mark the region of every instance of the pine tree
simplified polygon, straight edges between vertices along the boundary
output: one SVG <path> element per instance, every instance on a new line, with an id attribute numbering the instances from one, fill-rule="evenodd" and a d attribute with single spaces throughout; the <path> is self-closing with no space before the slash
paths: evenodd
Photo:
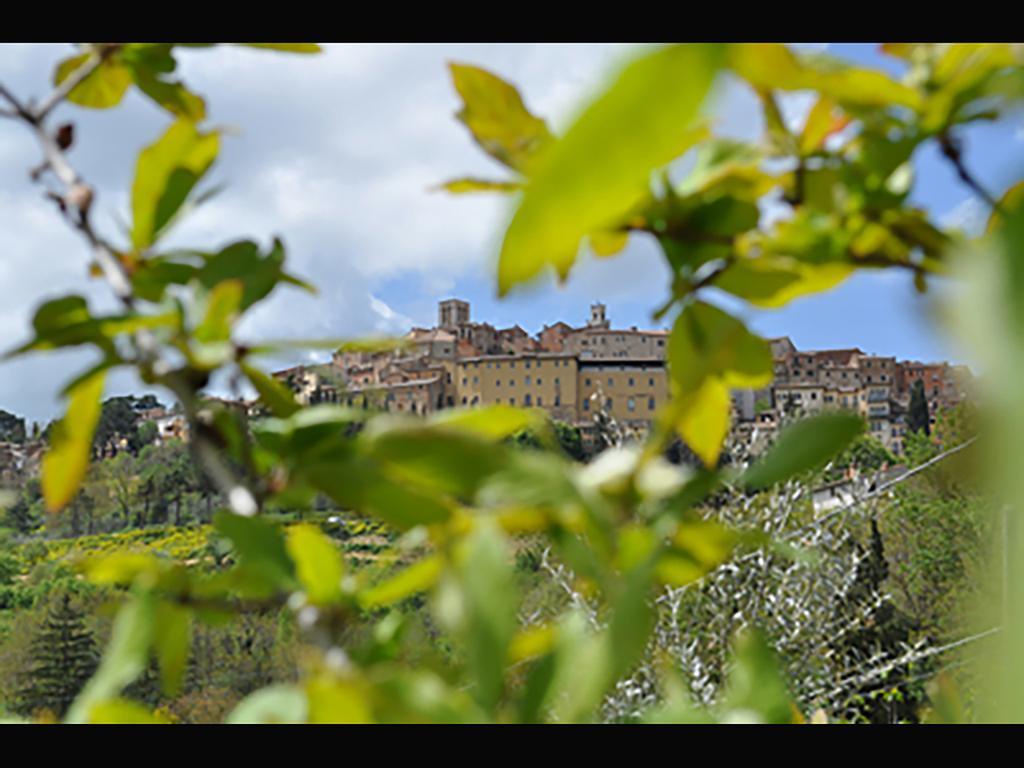
<path id="1" fill-rule="evenodd" d="M 77 695 L 96 670 L 99 659 L 98 647 L 95 637 L 86 624 L 84 611 L 72 603 L 70 595 L 65 593 L 53 604 L 29 647 L 30 665 L 25 683 L 17 695 L 16 706 L 23 715 L 31 715 L 46 710 L 59 717 L 64 715 Z"/>
<path id="2" fill-rule="evenodd" d="M 929 409 L 923 382 L 919 378 L 912 387 L 907 419 L 908 430 L 912 432 L 922 431 L 926 435 L 930 435 L 930 418 Z"/>

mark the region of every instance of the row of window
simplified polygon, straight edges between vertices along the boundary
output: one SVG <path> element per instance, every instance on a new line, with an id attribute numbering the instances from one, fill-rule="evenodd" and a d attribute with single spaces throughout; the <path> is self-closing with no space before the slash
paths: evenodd
<path id="1" fill-rule="evenodd" d="M 636 400 L 633 396 L 627 399 L 627 410 L 631 412 L 636 411 Z M 648 397 L 648 410 L 653 412 L 656 408 L 656 398 L 652 397 Z M 583 411 L 590 411 L 590 398 L 583 399 Z M 606 409 L 610 410 L 613 406 L 613 402 L 612 398 L 606 398 Z"/>
<path id="2" fill-rule="evenodd" d="M 524 386 L 532 386 L 533 384 L 530 376 L 526 376 L 524 380 Z M 507 386 L 512 387 L 516 386 L 516 382 L 515 379 L 509 379 Z M 473 376 L 473 385 L 479 385 L 479 377 Z M 538 387 L 542 385 L 542 377 L 538 377 L 535 383 Z M 560 377 L 555 377 L 553 381 L 556 386 L 560 385 Z M 495 387 L 502 387 L 502 380 L 495 380 Z M 468 380 L 466 376 L 462 380 L 462 385 L 467 386 Z"/>
<path id="3" fill-rule="evenodd" d="M 607 384 L 610 388 L 614 386 L 614 379 L 610 376 L 607 380 Z M 592 387 L 592 379 L 586 378 L 584 382 L 586 387 Z M 635 386 L 635 379 L 631 377 L 628 380 L 628 386 L 631 387 Z M 648 382 L 648 386 L 655 387 L 655 382 L 654 378 L 649 378 Z"/>
<path id="4" fill-rule="evenodd" d="M 525 369 L 529 369 L 534 365 L 540 369 L 545 361 L 527 359 L 522 361 Z M 554 367 L 569 367 L 570 363 L 570 359 L 555 359 L 550 361 Z M 499 361 L 489 361 L 485 364 L 488 369 L 494 368 L 500 370 L 503 364 Z M 465 363 L 467 367 L 479 368 L 480 362 Z M 508 361 L 508 367 L 512 369 L 516 369 L 516 360 Z"/>

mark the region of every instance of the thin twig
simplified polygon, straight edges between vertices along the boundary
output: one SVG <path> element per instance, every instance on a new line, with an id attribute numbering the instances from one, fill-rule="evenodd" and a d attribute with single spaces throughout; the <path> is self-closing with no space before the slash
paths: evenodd
<path id="1" fill-rule="evenodd" d="M 89 214 L 94 198 L 93 188 L 84 181 L 68 161 L 55 138 L 44 125 L 44 119 L 74 88 L 88 77 L 117 46 L 109 46 L 98 50 L 55 89 L 36 111 L 28 108 L 1 83 L 0 96 L 11 105 L 15 117 L 21 119 L 35 135 L 45 158 L 42 168 L 51 170 L 64 187 L 63 195 L 48 193 L 58 203 L 68 222 L 87 242 L 107 282 L 127 310 L 134 311 L 134 300 L 130 275 L 115 249 L 95 233 L 91 225 Z M 150 331 L 139 330 L 134 337 L 141 354 L 140 363 L 160 373 L 155 378 L 176 395 L 184 406 L 192 434 L 191 449 L 200 467 L 224 496 L 233 512 L 246 516 L 254 515 L 260 506 L 257 497 L 235 473 L 221 455 L 219 448 L 205 436 L 194 403 L 195 389 L 159 358 L 159 345 Z M 34 171 L 33 178 L 38 179 L 39 173 Z"/>
<path id="2" fill-rule="evenodd" d="M 948 133 L 944 133 L 939 136 L 939 142 L 942 153 L 952 164 L 962 182 L 967 186 L 987 204 L 992 211 L 1003 213 L 999 203 L 966 168 L 963 160 L 961 143 Z"/>

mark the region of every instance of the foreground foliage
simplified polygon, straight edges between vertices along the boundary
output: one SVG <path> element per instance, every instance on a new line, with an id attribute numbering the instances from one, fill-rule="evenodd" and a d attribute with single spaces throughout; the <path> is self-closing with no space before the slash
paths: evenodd
<path id="1" fill-rule="evenodd" d="M 915 150 L 934 142 L 972 187 L 956 132 L 965 123 L 999 118 L 1022 94 L 1022 48 L 1009 45 L 890 45 L 885 51 L 907 62 L 903 81 L 823 57 L 800 57 L 782 45 L 674 45 L 643 52 L 624 68 L 561 136 L 555 136 L 507 82 L 473 66 L 452 65 L 453 82 L 465 105 L 458 115 L 480 147 L 514 174 L 499 181 L 463 179 L 448 184 L 453 192 L 484 190 L 517 195 L 497 266 L 501 294 L 552 270 L 566 280 L 584 244 L 600 257 L 614 256 L 634 237 L 653 237 L 673 271 L 669 297 L 656 314 L 676 313 L 668 348 L 672 395 L 644 445 L 617 446 L 583 467 L 564 454 L 519 450 L 509 437 L 548 428 L 539 413 L 504 407 L 447 411 L 423 420 L 378 416 L 331 405 L 299 406 L 289 391 L 259 369 L 259 356 L 293 346 L 338 348 L 340 342 L 261 343 L 236 337 L 237 320 L 281 285 L 312 289 L 284 270 L 285 246 L 240 240 L 218 249 L 165 250 L 160 239 L 178 219 L 209 196 L 198 188 L 220 150 L 220 133 L 204 126 L 205 102 L 171 77 L 178 46 L 170 44 L 93 44 L 58 66 L 52 96 L 33 107 L 2 90 L 12 117 L 33 130 L 46 161 L 34 176 L 53 176 L 61 192 L 48 192 L 121 303 L 116 314 L 95 315 L 81 295 L 49 300 L 36 310 L 33 337 L 12 354 L 82 345 L 98 352 L 97 364 L 67 384 L 68 412 L 51 430 L 40 490 L 51 513 L 70 508 L 88 473 L 107 372 L 128 366 L 178 399 L 190 424 L 189 450 L 223 506 L 212 518 L 215 531 L 232 544 L 232 567 L 207 572 L 146 552 L 118 552 L 88 560 L 81 568 L 91 582 L 124 593 L 101 665 L 64 717 L 69 722 L 158 720 L 148 707 L 125 694 L 156 657 L 162 689 L 175 692 L 182 683 L 197 627 L 254 608 L 291 610 L 304 648 L 296 680 L 259 689 L 227 714 L 228 722 L 505 721 L 582 722 L 601 718 L 789 722 L 812 715 L 793 704 L 840 706 L 843 701 L 787 686 L 776 650 L 786 650 L 786 635 L 750 626 L 768 615 L 753 608 L 725 629 L 720 654 L 741 629 L 734 662 L 721 663 L 702 689 L 678 680 L 679 655 L 648 663 L 659 625 L 658 597 L 706 581 L 747 599 L 727 575 L 759 572 L 717 567 L 740 556 L 779 576 L 779 593 L 824 580 L 799 562 L 800 547 L 816 542 L 835 554 L 837 588 L 855 603 L 869 602 L 881 579 L 858 566 L 857 543 L 814 518 L 790 531 L 746 502 L 717 507 L 723 498 L 751 499 L 767 488 L 769 511 L 786 501 L 785 482 L 821 468 L 861 433 L 860 419 L 837 413 L 789 427 L 765 458 L 719 466 L 730 417 L 730 389 L 765 386 L 773 374 L 770 347 L 737 318 L 703 300 L 708 288 L 720 289 L 755 307 L 772 307 L 834 286 L 861 268 L 906 271 L 923 290 L 963 239 L 909 204 Z M 86 108 L 110 109 L 134 86 L 170 114 L 172 122 L 138 157 L 127 237 L 110 243 L 93 229 L 94 191 L 67 162 L 69 132 L 49 128 L 47 116 L 64 99 Z M 275 524 L 273 512 L 311 506 L 317 495 L 394 528 L 404 567 L 385 576 L 351 568 L 319 526 Z M 701 118 L 705 96 L 724 77 L 740 78 L 763 103 L 766 134 L 756 145 L 716 139 Z M 523 620 L 511 541 L 525 534 L 544 536 L 545 560 L 571 596 L 561 611 L 536 623 Z M 394 606 L 423 595 L 432 622 L 452 643 L 444 659 L 405 658 L 399 641 L 405 625 Z M 271 416 L 249 422 L 244 413 L 198 398 L 214 374 L 226 373 L 249 381 Z M 796 130 L 783 120 L 777 99 L 786 91 L 814 91 L 818 100 Z M 694 471 L 672 466 L 662 455 L 678 435 L 705 466 Z M 611 711 L 639 668 L 651 681 L 639 707 Z M 763 226 L 758 204 L 770 198 L 787 206 L 788 214 Z M 906 633 L 897 627 L 893 636 L 851 640 L 858 648 L 899 644 Z M 812 633 L 849 626 L 851 615 L 830 613 Z M 673 161 L 692 152 L 694 166 L 681 181 L 668 171 Z M 282 44 L 265 47 L 310 54 L 317 47 Z M 369 619 L 373 631 L 352 639 L 350 628 Z"/>

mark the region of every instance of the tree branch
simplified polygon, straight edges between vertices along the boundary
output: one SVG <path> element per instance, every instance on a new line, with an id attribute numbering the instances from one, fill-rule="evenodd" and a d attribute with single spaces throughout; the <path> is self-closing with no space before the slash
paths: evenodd
<path id="1" fill-rule="evenodd" d="M 49 192 L 48 196 L 55 200 L 68 222 L 87 242 L 108 284 L 127 310 L 134 311 L 134 300 L 130 275 L 115 249 L 100 237 L 92 227 L 89 215 L 95 196 L 92 187 L 84 181 L 68 161 L 61 146 L 44 125 L 44 118 L 57 106 L 115 50 L 117 46 L 108 46 L 98 50 L 56 89 L 37 110 L 30 110 L 1 83 L 0 96 L 10 104 L 13 111 L 4 115 L 21 119 L 34 134 L 45 158 L 43 165 L 31 173 L 33 180 L 38 180 L 43 170 L 50 169 L 64 187 L 63 194 Z M 190 427 L 190 447 L 195 461 L 226 499 L 233 512 L 245 516 L 253 516 L 260 509 L 257 497 L 235 473 L 221 455 L 220 450 L 204 433 L 195 404 L 197 391 L 188 381 L 173 372 L 171 366 L 160 358 L 159 344 L 150 331 L 140 330 L 133 336 L 141 355 L 139 363 L 157 372 L 156 379 L 174 393 L 183 404 Z"/>
<path id="2" fill-rule="evenodd" d="M 967 169 L 963 161 L 962 150 L 962 143 L 947 133 L 942 133 L 939 137 L 939 142 L 942 153 L 952 164 L 962 182 L 967 186 L 990 207 L 992 211 L 1003 213 L 998 202 Z"/>

